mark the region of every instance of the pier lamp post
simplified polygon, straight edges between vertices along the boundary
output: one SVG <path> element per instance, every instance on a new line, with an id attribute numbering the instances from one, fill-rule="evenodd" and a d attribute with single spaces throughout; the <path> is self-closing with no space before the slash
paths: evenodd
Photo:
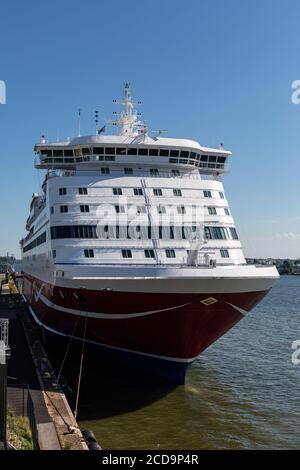
<path id="1" fill-rule="evenodd" d="M 10 357 L 10 349 L 8 345 L 8 331 L 9 319 L 0 319 L 0 449 L 7 449 L 7 364 Z"/>

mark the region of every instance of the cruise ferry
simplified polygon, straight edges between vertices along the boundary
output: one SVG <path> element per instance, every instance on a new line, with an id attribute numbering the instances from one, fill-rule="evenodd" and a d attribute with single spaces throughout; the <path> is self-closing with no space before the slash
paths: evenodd
<path id="1" fill-rule="evenodd" d="M 121 360 L 179 383 L 184 382 L 187 367 L 207 348 L 242 319 L 270 290 L 278 275 L 276 267 L 247 265 L 222 183 L 222 177 L 228 170 L 231 153 L 221 145 L 214 148 L 205 147 L 194 140 L 164 137 L 162 131 L 151 133 L 140 119 L 127 82 L 122 111 L 112 123 L 117 132 L 107 135 L 103 127 L 92 135 L 80 136 L 63 142 L 48 142 L 43 136 L 35 148 L 35 168 L 46 171 L 41 193 L 33 195 L 26 227 L 28 234 L 21 242 L 24 279 L 23 292 L 34 320 L 46 331 L 62 336 L 83 340 L 97 351 L 105 351 Z"/>

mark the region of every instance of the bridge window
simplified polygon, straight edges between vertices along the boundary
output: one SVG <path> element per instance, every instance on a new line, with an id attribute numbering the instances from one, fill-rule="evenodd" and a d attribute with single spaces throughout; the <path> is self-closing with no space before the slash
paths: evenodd
<path id="1" fill-rule="evenodd" d="M 149 155 L 148 154 L 148 149 L 143 148 L 139 148 L 138 151 L 138 155 L 145 156 Z"/>
<path id="2" fill-rule="evenodd" d="M 63 156 L 63 151 L 61 150 L 53 150 L 53 156 L 55 157 L 59 157 Z"/>
<path id="3" fill-rule="evenodd" d="M 64 156 L 67 157 L 73 157 L 73 150 L 67 149 L 65 150 L 64 151 Z"/>
<path id="4" fill-rule="evenodd" d="M 188 158 L 189 156 L 189 152 L 187 151 L 181 151 L 180 153 L 180 157 L 183 158 Z"/>
<path id="5" fill-rule="evenodd" d="M 82 154 L 85 155 L 90 155 L 91 153 L 91 149 L 89 148 L 82 148 Z"/>
<path id="6" fill-rule="evenodd" d="M 117 148 L 116 151 L 117 155 L 126 155 L 126 148 Z"/>
<path id="7" fill-rule="evenodd" d="M 105 154 L 108 155 L 114 155 L 115 153 L 115 148 L 113 147 L 106 147 L 105 150 Z"/>
<path id="8" fill-rule="evenodd" d="M 93 154 L 96 155 L 103 155 L 104 153 L 104 147 L 93 147 Z"/>
<path id="9" fill-rule="evenodd" d="M 137 148 L 128 148 L 127 154 L 130 155 L 137 155 Z"/>
<path id="10" fill-rule="evenodd" d="M 232 239 L 237 240 L 238 240 L 238 236 L 235 228 L 234 227 L 230 227 L 229 229 L 230 233 Z"/>
<path id="11" fill-rule="evenodd" d="M 149 151 L 149 156 L 158 156 L 158 149 L 156 149 L 150 148 Z"/>
<path id="12" fill-rule="evenodd" d="M 170 150 L 170 157 L 179 157 L 179 150 Z"/>
<path id="13" fill-rule="evenodd" d="M 163 156 L 168 157 L 169 155 L 169 150 L 167 149 L 160 149 L 159 154 L 161 156 Z"/>

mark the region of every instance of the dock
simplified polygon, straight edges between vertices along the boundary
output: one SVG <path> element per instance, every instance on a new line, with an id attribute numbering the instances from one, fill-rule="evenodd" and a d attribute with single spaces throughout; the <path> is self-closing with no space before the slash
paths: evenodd
<path id="1" fill-rule="evenodd" d="M 24 302 L 14 283 L 11 279 L 7 284 L 2 285 L 0 296 L 0 318 L 9 320 L 9 345 L 11 349 L 11 357 L 8 363 L 8 388 L 7 393 L 9 409 L 13 410 L 17 416 L 28 416 L 30 423 L 31 431 L 35 449 L 46 450 L 89 450 L 65 396 L 58 385 L 55 374 L 46 353 L 40 340 L 38 328 L 33 322 Z M 0 283 L 4 277 L 0 275 Z"/>

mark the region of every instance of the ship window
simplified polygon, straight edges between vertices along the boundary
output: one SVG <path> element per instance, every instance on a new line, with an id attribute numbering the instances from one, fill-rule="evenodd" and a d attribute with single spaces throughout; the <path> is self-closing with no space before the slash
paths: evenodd
<path id="1" fill-rule="evenodd" d="M 132 251 L 127 249 L 123 249 L 125 250 L 122 250 L 122 257 L 125 258 L 132 258 Z"/>
<path id="2" fill-rule="evenodd" d="M 230 212 L 229 212 L 228 208 L 224 208 L 224 211 L 226 215 L 230 216 Z"/>
<path id="3" fill-rule="evenodd" d="M 102 147 L 93 147 L 93 154 L 96 155 L 103 155 L 104 151 L 104 148 Z"/>
<path id="4" fill-rule="evenodd" d="M 116 151 L 117 155 L 125 155 L 126 153 L 126 148 L 117 148 Z"/>
<path id="5" fill-rule="evenodd" d="M 166 212 L 166 208 L 163 206 L 158 206 L 157 209 L 158 213 L 161 214 L 165 214 Z"/>
<path id="6" fill-rule="evenodd" d="M 209 162 L 211 163 L 215 163 L 217 158 L 216 156 L 210 155 L 209 158 Z"/>
<path id="7" fill-rule="evenodd" d="M 218 163 L 220 163 L 224 164 L 226 161 L 226 157 L 222 156 L 220 157 L 218 157 Z"/>
<path id="8" fill-rule="evenodd" d="M 230 235 L 231 233 L 231 238 L 235 240 L 238 240 L 238 236 L 235 228 L 233 227 L 229 227 Z"/>
<path id="9" fill-rule="evenodd" d="M 23 248 L 23 252 L 26 252 L 46 242 L 46 232 L 44 232 L 34 240 Z"/>
<path id="10" fill-rule="evenodd" d="M 134 195 L 138 196 L 142 196 L 143 195 L 143 191 L 142 188 L 134 188 Z"/>
<path id="11" fill-rule="evenodd" d="M 73 157 L 73 150 L 67 149 L 65 150 L 64 151 L 64 156 L 69 157 Z"/>
<path id="12" fill-rule="evenodd" d="M 114 161 L 115 160 L 115 156 L 105 156 L 105 161 Z M 100 157 L 99 158 L 100 160 Z"/>
<path id="13" fill-rule="evenodd" d="M 170 150 L 170 157 L 178 157 L 179 155 L 179 151 L 177 150 Z"/>
<path id="14" fill-rule="evenodd" d="M 128 148 L 127 154 L 130 155 L 137 155 L 137 148 Z"/>
<path id="15" fill-rule="evenodd" d="M 59 157 L 63 156 L 63 151 L 61 150 L 53 150 L 53 156 L 55 157 Z"/>
<path id="16" fill-rule="evenodd" d="M 56 258 L 56 250 L 52 250 L 52 257 L 55 258 Z"/>
<path id="17" fill-rule="evenodd" d="M 68 206 L 67 205 L 64 205 L 60 206 L 60 212 L 63 213 L 67 213 L 68 211 Z"/>
<path id="18" fill-rule="evenodd" d="M 190 154 L 190 158 L 193 159 L 197 158 L 196 157 L 196 153 L 195 152 L 191 152 Z"/>
<path id="19" fill-rule="evenodd" d="M 219 195 L 221 199 L 224 199 L 224 193 L 223 192 L 219 192 Z"/>
<path id="20" fill-rule="evenodd" d="M 125 207 L 122 205 L 115 205 L 115 209 L 116 213 L 125 213 Z"/>
<path id="21" fill-rule="evenodd" d="M 92 249 L 85 249 L 84 252 L 84 256 L 87 258 L 94 258 L 94 250 Z"/>
<path id="22" fill-rule="evenodd" d="M 177 206 L 177 210 L 178 214 L 185 214 L 186 212 L 185 208 L 182 204 L 182 206 Z"/>
<path id="23" fill-rule="evenodd" d="M 80 205 L 80 211 L 85 213 L 90 212 L 89 205 Z"/>
<path id="24" fill-rule="evenodd" d="M 204 197 L 208 198 L 212 198 L 212 196 L 211 191 L 207 190 L 205 190 L 203 191 Z"/>
<path id="25" fill-rule="evenodd" d="M 172 249 L 168 249 L 164 252 L 166 252 L 166 257 L 169 258 L 174 258 L 176 257 L 175 252 L 176 251 Z"/>
<path id="26" fill-rule="evenodd" d="M 110 174 L 110 169 L 108 168 L 101 168 L 101 174 Z"/>
<path id="27" fill-rule="evenodd" d="M 144 213 L 146 213 L 146 206 L 138 206 L 136 207 L 137 213 L 137 214 Z"/>
<path id="28" fill-rule="evenodd" d="M 201 161 L 203 162 L 207 162 L 208 160 L 208 155 L 201 155 Z"/>
<path id="29" fill-rule="evenodd" d="M 81 187 L 82 188 L 78 188 L 78 191 L 80 195 L 87 195 L 88 193 L 88 192 L 87 188 Z"/>
<path id="30" fill-rule="evenodd" d="M 227 249 L 221 249 L 220 252 L 222 258 L 229 258 L 229 253 Z"/>
<path id="31" fill-rule="evenodd" d="M 152 258 L 156 257 L 154 255 L 154 250 L 152 249 L 145 249 L 144 252 L 146 258 Z"/>
<path id="32" fill-rule="evenodd" d="M 150 169 L 150 175 L 153 176 L 157 176 L 159 173 L 158 169 Z"/>
<path id="33" fill-rule="evenodd" d="M 158 149 L 156 149 L 150 148 L 149 151 L 149 156 L 158 156 Z"/>
<path id="34" fill-rule="evenodd" d="M 169 155 L 169 150 L 165 149 L 160 149 L 159 154 L 160 156 L 164 156 L 168 157 Z"/>
<path id="35" fill-rule="evenodd" d="M 138 154 L 143 156 L 147 156 L 148 154 L 148 149 L 140 148 L 138 150 Z"/>
<path id="36" fill-rule="evenodd" d="M 162 196 L 162 190 L 158 188 L 154 188 L 153 191 L 154 195 L 157 196 Z"/>
<path id="37" fill-rule="evenodd" d="M 211 215 L 215 215 L 217 214 L 216 209 L 215 207 L 208 207 L 208 213 Z"/>
<path id="38" fill-rule="evenodd" d="M 122 189 L 120 188 L 113 188 L 113 194 L 116 195 L 122 195 Z"/>
<path id="39" fill-rule="evenodd" d="M 55 213 L 54 212 L 54 208 L 55 207 L 51 206 L 50 211 L 51 214 Z"/>
<path id="40" fill-rule="evenodd" d="M 180 176 L 180 171 L 178 170 L 172 170 L 172 175 L 175 176 Z"/>
<path id="41" fill-rule="evenodd" d="M 65 188 L 59 188 L 59 195 L 66 195 L 67 193 L 67 189 Z"/>
<path id="42" fill-rule="evenodd" d="M 129 174 L 133 174 L 133 169 L 131 168 L 124 168 L 124 173 L 128 175 Z"/>
<path id="43" fill-rule="evenodd" d="M 82 153 L 83 155 L 87 155 L 91 154 L 91 149 L 89 148 L 82 148 Z"/>
<path id="44" fill-rule="evenodd" d="M 189 152 L 187 151 L 181 151 L 180 153 L 180 157 L 183 158 L 188 158 L 189 156 Z"/>
<path id="45" fill-rule="evenodd" d="M 174 158 L 169 158 L 169 163 L 178 163 L 178 159 Z"/>
<path id="46" fill-rule="evenodd" d="M 115 153 L 115 148 L 113 147 L 106 147 L 105 150 L 105 154 L 108 155 L 114 155 Z"/>
<path id="47" fill-rule="evenodd" d="M 182 192 L 181 189 L 173 189 L 173 193 L 175 197 L 176 196 L 181 197 L 182 196 Z"/>

